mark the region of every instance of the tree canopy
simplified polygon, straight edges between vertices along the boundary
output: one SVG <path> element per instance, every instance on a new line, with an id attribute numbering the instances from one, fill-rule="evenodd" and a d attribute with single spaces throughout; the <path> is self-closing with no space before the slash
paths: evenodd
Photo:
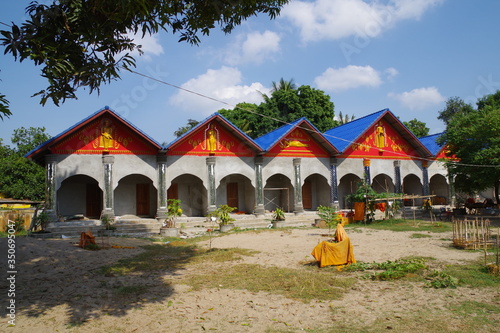
<path id="1" fill-rule="evenodd" d="M 467 103 L 458 97 L 451 97 L 446 101 L 446 105 L 443 110 L 439 111 L 438 119 L 442 120 L 446 125 L 452 120 L 455 115 L 468 113 L 474 110 L 473 106 Z"/>
<path id="2" fill-rule="evenodd" d="M 182 136 L 184 134 L 199 124 L 199 121 L 191 119 L 188 119 L 188 124 L 185 126 L 178 128 L 174 133 L 175 136 L 178 137 Z"/>
<path id="3" fill-rule="evenodd" d="M 429 133 L 430 129 L 425 125 L 427 124 L 415 118 L 407 122 L 403 120 L 403 124 L 417 137 L 423 137 L 429 135 Z"/>
<path id="4" fill-rule="evenodd" d="M 135 66 L 135 59 L 130 55 L 130 51 L 141 50 L 141 46 L 136 44 L 130 34 L 154 34 L 162 30 L 179 36 L 179 42 L 186 42 L 196 45 L 200 42 L 200 35 L 208 35 L 217 25 L 224 33 L 229 33 L 243 21 L 252 16 L 262 13 L 273 19 L 279 14 L 281 9 L 289 0 L 228 0 L 188 1 L 166 0 L 159 1 L 141 0 L 56 0 L 47 5 L 34 1 L 25 9 L 28 17 L 22 24 L 11 23 L 11 30 L 1 30 L 2 37 L 0 41 L 5 48 L 4 53 L 9 53 L 21 62 L 27 59 L 32 60 L 35 65 L 41 66 L 41 75 L 47 79 L 49 86 L 35 94 L 41 96 L 41 104 L 44 105 L 50 98 L 56 106 L 68 99 L 75 99 L 78 88 L 87 87 L 91 93 L 99 90 L 99 86 L 120 78 L 120 69 L 130 69 Z M 0 117 L 11 115 L 9 104 L 4 95 L 0 95 Z"/>
<path id="5" fill-rule="evenodd" d="M 447 166 L 449 170 L 456 177 L 455 188 L 461 192 L 471 194 L 494 186 L 497 203 L 499 199 L 498 192 L 500 181 L 500 90 L 494 94 L 486 96 L 478 100 L 476 110 L 456 98 L 450 99 L 448 105 L 458 105 L 462 107 L 451 113 L 446 113 L 447 130 L 440 139 L 440 143 L 447 145 L 448 155 L 455 158 L 460 162 L 448 161 Z"/>
<path id="6" fill-rule="evenodd" d="M 11 140 L 16 146 L 13 148 L 2 144 L 0 139 L 0 192 L 9 197 L 17 199 L 43 200 L 45 193 L 45 175 L 44 168 L 25 158 L 24 155 L 50 138 L 50 136 L 45 132 L 45 128 L 35 128 L 31 127 L 28 129 L 21 127 L 20 129 L 16 129 L 13 134 Z"/>
<path id="7" fill-rule="evenodd" d="M 286 123 L 292 122 L 302 117 L 305 117 L 322 132 L 337 126 L 338 122 L 334 118 L 334 103 L 330 101 L 330 96 L 325 94 L 323 91 L 304 85 L 295 88 L 292 80 L 290 85 L 282 79 L 279 84 L 273 84 L 274 87 L 270 96 L 264 95 L 264 101 L 259 105 L 244 103 L 238 104 L 236 108 L 232 110 L 223 109 L 219 111 L 226 118 L 241 129 L 251 137 L 256 138 L 278 128 Z"/>

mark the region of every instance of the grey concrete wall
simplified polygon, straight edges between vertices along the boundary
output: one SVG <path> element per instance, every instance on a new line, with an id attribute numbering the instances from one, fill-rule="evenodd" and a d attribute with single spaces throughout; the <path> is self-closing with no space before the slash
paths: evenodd
<path id="1" fill-rule="evenodd" d="M 73 155 L 53 155 L 57 157 L 56 174 L 56 191 L 59 189 L 63 180 L 75 175 L 86 175 L 97 180 L 101 189 L 104 188 L 103 177 L 104 179 L 104 174 L 101 155 L 91 155 L 75 154 Z"/>

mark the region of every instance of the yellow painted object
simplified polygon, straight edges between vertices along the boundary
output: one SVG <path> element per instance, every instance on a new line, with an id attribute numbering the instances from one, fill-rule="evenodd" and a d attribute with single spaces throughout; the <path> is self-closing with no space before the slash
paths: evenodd
<path id="1" fill-rule="evenodd" d="M 20 209 L 29 208 L 32 206 L 29 204 L 1 204 L 0 207 L 5 208 L 16 209 Z"/>
<path id="2" fill-rule="evenodd" d="M 320 242 L 313 250 L 311 254 L 318 262 L 320 268 L 321 267 L 332 265 L 338 266 L 339 265 L 347 265 L 356 262 L 354 255 L 353 246 L 342 225 L 337 225 L 336 235 L 337 243 L 335 243 L 324 241 Z"/>

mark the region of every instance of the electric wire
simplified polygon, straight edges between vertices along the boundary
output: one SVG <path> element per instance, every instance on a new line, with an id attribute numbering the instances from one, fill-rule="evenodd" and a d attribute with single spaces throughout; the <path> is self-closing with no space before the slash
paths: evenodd
<path id="1" fill-rule="evenodd" d="M 150 76 L 130 69 L 128 71 L 145 78 L 150 79 L 162 84 L 167 85 L 182 91 L 207 99 L 223 104 L 232 108 L 255 114 L 281 123 L 284 125 L 291 125 L 291 123 L 256 112 L 253 110 L 242 108 L 213 97 L 191 90 L 182 87 Z M 363 146 L 367 146 L 371 148 L 376 148 L 385 152 L 411 158 L 417 160 L 432 162 L 438 161 L 439 162 L 444 162 L 433 158 L 427 158 L 419 156 L 414 156 L 403 153 L 401 153 L 386 149 L 382 149 L 374 146 L 363 144 Z M 483 165 L 463 163 L 447 159 L 445 163 L 469 167 L 500 168 L 500 165 Z M 301 127 L 300 128 L 309 132 L 318 133 L 326 137 L 328 137 L 346 142 L 350 144 L 355 144 L 356 142 L 324 133 L 313 131 L 313 130 Z"/>

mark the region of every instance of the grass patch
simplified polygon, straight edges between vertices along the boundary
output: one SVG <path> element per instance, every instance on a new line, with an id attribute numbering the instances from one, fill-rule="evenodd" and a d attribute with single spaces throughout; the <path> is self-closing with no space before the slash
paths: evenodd
<path id="1" fill-rule="evenodd" d="M 259 253 L 259 251 L 249 250 L 250 249 L 232 248 L 222 249 L 214 248 L 210 249 L 212 250 L 202 250 L 193 258 L 192 262 L 194 263 L 205 262 L 209 261 L 210 262 L 225 262 L 237 260 L 242 258 L 242 256 L 251 256 L 255 254 Z"/>
<path id="2" fill-rule="evenodd" d="M 180 240 L 176 239 L 172 240 L 167 244 L 159 245 L 151 245 L 143 246 L 145 251 L 132 258 L 122 259 L 112 265 L 101 267 L 100 272 L 105 275 L 123 275 L 132 274 L 136 272 L 144 272 L 168 270 L 180 268 L 188 264 L 194 264 L 202 262 L 226 262 L 241 259 L 242 256 L 248 256 L 259 252 L 240 248 L 226 249 L 218 249 L 214 248 L 210 250 L 199 248 L 195 243 L 203 239 L 199 239 L 193 240 Z"/>
<path id="3" fill-rule="evenodd" d="M 166 245 L 151 245 L 143 246 L 145 251 L 132 258 L 122 259 L 118 261 L 113 265 L 101 267 L 100 272 L 105 275 L 124 275 L 131 274 L 135 272 L 146 272 L 171 269 L 176 268 L 185 264 L 194 256 L 196 255 L 197 249 L 196 245 L 192 242 L 178 241 L 173 241 Z"/>
<path id="4" fill-rule="evenodd" d="M 242 264 L 240 265 L 230 266 L 215 270 L 210 274 L 196 275 L 187 278 L 184 282 L 191 286 L 195 290 L 200 290 L 204 288 L 222 288 L 243 290 L 247 290 L 253 292 L 265 292 L 282 295 L 289 298 L 300 300 L 304 302 L 308 302 L 314 299 L 321 300 L 326 300 L 339 299 L 349 287 L 351 287 L 357 281 L 353 278 L 345 278 L 332 276 L 331 272 L 312 271 L 275 267 L 264 267 L 254 264 Z"/>
<path id="5" fill-rule="evenodd" d="M 486 332 L 483 327 L 496 327 L 497 330 L 500 325 L 500 308 L 498 305 L 472 301 L 466 301 L 459 304 L 449 305 L 450 310 L 462 316 L 467 325 L 471 327 L 475 327 L 479 330 Z"/>
<path id="6" fill-rule="evenodd" d="M 484 263 L 484 259 L 464 264 L 460 264 L 446 265 L 442 271 L 458 279 L 458 284 L 464 286 L 468 286 L 477 288 L 488 287 L 500 287 L 500 277 L 489 273 L 488 269 Z M 490 259 L 488 256 L 487 261 L 491 262 L 492 260 L 488 261 Z M 493 259 L 493 256 L 490 257 Z"/>
<path id="7" fill-rule="evenodd" d="M 433 222 L 420 220 L 414 221 L 415 220 L 397 219 L 390 219 L 386 220 L 375 221 L 367 224 L 359 223 L 355 223 L 347 225 L 346 228 L 355 229 L 360 227 L 365 228 L 377 230 L 388 230 L 398 232 L 408 231 L 429 232 L 447 232 L 452 231 L 452 226 L 450 222 Z"/>
<path id="8" fill-rule="evenodd" d="M 432 238 L 432 235 L 419 233 L 415 233 L 411 235 L 410 238 L 420 239 L 421 238 Z"/>
<path id="9" fill-rule="evenodd" d="M 20 230 L 22 231 L 17 231 L 15 232 L 15 236 L 18 237 L 27 236 L 27 231 L 25 230 Z M 0 231 L 0 238 L 7 238 L 9 234 L 8 232 L 4 231 Z"/>

